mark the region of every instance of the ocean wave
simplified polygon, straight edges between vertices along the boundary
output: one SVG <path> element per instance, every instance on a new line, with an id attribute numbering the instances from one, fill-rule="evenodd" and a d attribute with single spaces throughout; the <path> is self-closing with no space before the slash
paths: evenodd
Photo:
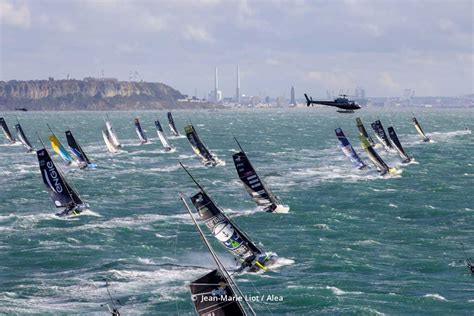
<path id="1" fill-rule="evenodd" d="M 355 291 L 354 292 L 344 291 L 334 286 L 326 286 L 325 288 L 331 291 L 334 295 L 338 296 L 347 295 L 359 295 L 363 294 L 363 292 Z"/>
<path id="2" fill-rule="evenodd" d="M 439 294 L 435 293 L 436 294 L 427 294 L 422 297 L 429 298 L 430 298 L 441 301 L 448 301 L 447 299 Z"/>

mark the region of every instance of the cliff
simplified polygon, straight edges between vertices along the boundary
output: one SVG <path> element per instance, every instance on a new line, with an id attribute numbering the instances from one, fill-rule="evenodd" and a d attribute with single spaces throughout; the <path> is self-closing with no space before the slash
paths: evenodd
<path id="1" fill-rule="evenodd" d="M 8 82 L 0 81 L 0 110 L 13 110 L 17 108 L 25 108 L 29 110 L 117 110 L 140 109 L 172 109 L 197 107 L 194 103 L 177 101 L 186 97 L 180 92 L 162 83 L 138 82 L 127 82 L 114 79 L 102 79 L 86 78 L 82 80 L 42 80 L 20 81 L 13 80 Z M 208 103 L 199 103 L 200 107 L 208 108 L 213 106 Z"/>

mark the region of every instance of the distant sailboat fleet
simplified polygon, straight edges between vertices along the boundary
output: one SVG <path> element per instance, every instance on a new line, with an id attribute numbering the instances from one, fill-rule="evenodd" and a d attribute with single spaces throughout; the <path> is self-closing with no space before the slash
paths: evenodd
<path id="1" fill-rule="evenodd" d="M 380 175 L 384 175 L 397 173 L 397 169 L 388 165 L 376 151 L 376 147 L 382 148 L 389 152 L 398 152 L 402 163 L 407 163 L 413 160 L 405 151 L 393 126 L 388 127 L 388 137 L 380 120 L 374 121 L 371 126 L 379 143 L 375 142 L 365 128 L 359 116 L 356 120 L 361 147 Z M 233 137 L 240 150 L 233 154 L 232 158 L 239 178 L 243 184 L 245 189 L 261 210 L 272 213 L 287 213 L 290 208 L 286 205 L 273 193 L 265 182 L 260 178 L 237 139 Z M 63 193 L 62 199 L 56 199 L 55 204 L 66 208 L 65 212 L 60 212 L 61 216 L 70 214 L 72 208 L 77 216 L 83 208 L 84 204 L 75 190 L 68 185 L 63 174 L 53 161 L 46 149 L 43 148 L 37 151 L 41 166 L 46 164 L 52 168 L 42 170 L 43 179 L 47 185 L 47 189 L 56 194 Z M 70 130 L 65 131 L 67 142 L 70 152 L 64 147 L 50 126 L 46 125 L 50 132 L 48 137 L 52 149 L 64 162 L 68 166 L 76 166 L 82 169 L 94 169 L 98 166 L 92 162 Z M 185 126 L 184 131 L 193 151 L 205 166 L 210 167 L 224 165 L 224 162 L 212 153 L 200 138 L 194 126 L 192 124 Z M 361 158 L 347 138 L 341 128 L 336 128 L 335 133 L 343 153 L 356 169 L 364 169 L 368 166 Z M 13 137 L 4 118 L 0 117 L 0 125 L 8 144 L 15 144 L 18 139 L 29 152 L 34 150 L 19 121 L 15 126 L 17 140 Z M 112 154 L 118 153 L 123 147 L 118 139 L 108 115 L 104 119 L 105 125 L 101 132 L 107 149 Z M 228 219 L 193 178 L 201 192 L 191 199 L 198 210 L 202 206 L 200 202 L 204 201 L 211 206 L 215 213 L 213 216 L 221 216 Z M 154 120 L 156 132 L 165 152 L 170 152 L 174 149 L 166 135 L 159 120 Z M 141 124 L 139 118 L 135 118 L 133 122 L 140 144 L 150 143 Z M 174 137 L 180 136 L 171 112 L 167 112 L 167 116 L 170 133 Z M 422 138 L 423 142 L 431 141 L 426 135 L 414 115 L 412 119 L 416 130 Z M 54 189 L 52 179 L 65 189 L 59 191 Z M 53 170 L 49 173 L 45 173 L 44 170 Z M 242 237 L 238 234 L 239 238 L 246 238 L 242 233 Z M 65 202 L 69 195 L 69 202 Z M 246 244 L 253 244 L 246 240 Z M 255 252 L 251 256 L 256 257 Z"/>
<path id="2" fill-rule="evenodd" d="M 179 197 L 190 216 L 192 221 L 217 266 L 214 270 L 189 283 L 192 296 L 199 298 L 194 300 L 196 312 L 200 315 L 255 315 L 253 308 L 246 299 L 236 299 L 244 296 L 233 277 L 243 272 L 252 273 L 268 271 L 279 259 L 276 253 L 264 250 L 261 244 L 253 241 L 223 210 L 193 176 L 187 168 L 180 162 L 181 166 L 199 190 L 194 195 L 187 197 L 182 193 Z M 88 210 L 89 206 L 80 195 L 78 191 L 65 176 L 60 167 L 53 159 L 40 138 L 42 146 L 36 152 L 43 183 L 55 207 L 62 209 L 55 214 L 59 217 L 75 217 Z M 359 132 L 360 145 L 381 176 L 397 173 L 397 169 L 388 165 L 375 148 L 382 149 L 388 153 L 398 153 L 403 164 L 414 160 L 404 149 L 393 126 L 388 126 L 388 136 L 380 120 L 370 123 L 378 143 L 370 136 L 364 126 L 362 119 L 358 117 L 355 122 Z M 232 157 L 237 174 L 245 189 L 260 210 L 270 213 L 288 213 L 291 208 L 280 200 L 258 174 L 238 140 L 233 137 L 239 149 Z M 66 166 L 74 166 L 83 169 L 93 169 L 97 167 L 88 156 L 70 130 L 65 131 L 69 152 L 63 145 L 49 125 L 47 125 L 50 132 L 48 138 L 51 148 L 62 159 Z M 224 166 L 224 162 L 211 152 L 201 139 L 193 125 L 184 126 L 184 131 L 194 153 L 206 167 Z M 238 264 L 230 273 L 220 260 L 203 232 L 187 202 L 188 197 L 200 218 L 210 232 L 225 249 L 233 256 Z M 370 168 L 363 160 L 351 144 L 342 129 L 339 127 L 334 130 L 342 152 L 357 170 Z M 110 118 L 107 114 L 101 132 L 108 152 L 114 154 L 120 152 L 123 148 L 113 128 Z M 156 131 L 164 152 L 171 152 L 175 150 L 165 133 L 159 120 L 154 120 Z M 15 128 L 18 141 L 31 153 L 34 149 L 18 120 Z M 150 143 L 139 119 L 135 118 L 133 122 L 140 145 Z M 8 144 L 15 144 L 17 140 L 12 135 L 4 118 L 0 118 L 0 125 Z M 180 136 L 171 112 L 167 112 L 169 130 L 172 137 Z M 423 143 L 431 139 L 426 136 L 417 119 L 413 117 L 415 128 L 422 138 Z M 237 298 L 230 301 L 224 301 L 222 297 Z"/>

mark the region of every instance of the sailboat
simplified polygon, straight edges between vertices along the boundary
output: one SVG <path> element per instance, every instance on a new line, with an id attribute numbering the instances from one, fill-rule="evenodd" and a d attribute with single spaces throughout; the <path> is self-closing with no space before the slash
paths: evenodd
<path id="1" fill-rule="evenodd" d="M 118 152 L 120 147 L 119 147 L 115 145 L 112 137 L 108 129 L 106 128 L 104 129 L 102 129 L 102 135 L 108 151 L 111 153 L 116 153 Z"/>
<path id="2" fill-rule="evenodd" d="M 104 120 L 106 125 L 107 134 L 109 139 L 113 146 L 117 148 L 121 148 L 122 146 L 117 137 L 111 123 L 109 118 L 107 114 L 106 116 L 106 119 Z"/>
<path id="3" fill-rule="evenodd" d="M 34 149 L 33 147 L 26 136 L 23 130 L 21 125 L 17 118 L 17 123 L 15 126 L 17 137 L 27 150 L 28 153 L 33 151 Z"/>
<path id="4" fill-rule="evenodd" d="M 50 139 L 51 146 L 56 154 L 58 154 L 66 163 L 68 165 L 72 164 L 73 160 L 74 160 L 72 156 L 70 154 L 64 147 L 56 136 L 52 130 L 49 125 L 47 125 L 51 133 L 48 137 L 49 141 Z M 81 167 L 80 163 L 79 166 Z"/>
<path id="5" fill-rule="evenodd" d="M 9 144 L 13 144 L 17 142 L 16 141 L 14 137 L 12 135 L 6 123 L 6 122 L 3 117 L 0 117 L 0 124 L 2 128 L 2 130 L 5 136 L 9 143 Z"/>
<path id="6" fill-rule="evenodd" d="M 160 120 L 157 120 L 156 119 L 155 124 L 157 130 L 157 134 L 163 146 L 165 151 L 171 151 L 172 149 L 172 147 L 165 134 L 159 121 Z"/>
<path id="7" fill-rule="evenodd" d="M 263 208 L 263 210 L 267 212 L 284 213 L 288 213 L 289 209 L 289 206 L 285 205 L 279 200 L 259 177 L 237 139 L 234 137 L 240 149 L 240 152 L 234 154 L 233 157 L 234 164 L 240 179 L 243 183 L 246 190 L 259 207 Z"/>
<path id="8" fill-rule="evenodd" d="M 380 120 L 377 120 L 371 124 L 372 128 L 375 132 L 375 135 L 381 144 L 382 143 L 387 151 L 393 151 L 394 149 L 390 141 L 387 136 L 382 124 Z"/>
<path id="9" fill-rule="evenodd" d="M 346 137 L 341 128 L 336 128 L 335 130 L 336 136 L 340 142 L 340 147 L 345 156 L 349 158 L 349 159 L 355 167 L 359 169 L 363 169 L 367 167 L 367 165 L 363 162 Z"/>
<path id="10" fill-rule="evenodd" d="M 68 144 L 71 151 L 77 159 L 80 167 L 81 167 L 81 169 L 88 167 L 86 168 L 95 169 L 97 164 L 93 164 L 89 159 L 85 153 L 82 148 L 76 140 L 70 130 L 69 130 L 65 132 Z"/>
<path id="11" fill-rule="evenodd" d="M 138 118 L 135 118 L 134 120 L 135 130 L 137 134 L 141 144 L 144 144 L 148 142 L 148 140 L 145 133 L 144 132 L 140 124 L 140 122 Z"/>
<path id="12" fill-rule="evenodd" d="M 174 136 L 178 136 L 180 135 L 175 125 L 175 123 L 172 115 L 171 112 L 167 112 L 168 122 L 169 127 L 173 135 Z"/>
<path id="13" fill-rule="evenodd" d="M 64 210 L 55 214 L 60 217 L 78 215 L 89 207 L 80 197 L 78 193 L 68 184 L 65 177 L 58 167 L 55 165 L 48 152 L 44 147 L 36 152 L 43 181 L 45 185 L 49 195 L 57 208 L 64 208 Z"/>
<path id="14" fill-rule="evenodd" d="M 277 254 L 270 252 L 266 252 L 260 248 L 230 220 L 224 212 L 209 196 L 196 180 L 192 176 L 186 168 L 180 162 L 180 164 L 197 186 L 199 188 L 199 192 L 192 196 L 191 200 L 203 221 L 212 233 L 229 252 L 234 255 L 236 259 L 241 263 L 240 268 L 236 271 L 256 272 L 260 270 L 267 271 L 268 267 L 275 263 L 277 259 Z"/>
<path id="15" fill-rule="evenodd" d="M 181 193 L 180 198 L 191 217 L 193 222 L 213 259 L 217 266 L 217 268 L 193 281 L 190 284 L 190 289 L 197 314 L 200 316 L 236 316 L 257 315 L 246 299 L 242 292 L 217 255 L 198 224 L 194 216 L 183 195 Z"/>
<path id="16" fill-rule="evenodd" d="M 402 163 L 407 163 L 411 161 L 413 159 L 412 158 L 408 156 L 403 148 L 395 131 L 393 127 L 391 126 L 387 128 L 389 135 L 394 148 L 396 149 L 400 156 L 402 160 Z"/>
<path id="17" fill-rule="evenodd" d="M 200 139 L 193 125 L 189 125 L 185 127 L 186 135 L 190 143 L 192 148 L 195 153 L 202 161 L 205 166 L 216 166 L 224 162 L 213 156 Z"/>
<path id="18" fill-rule="evenodd" d="M 377 153 L 362 133 L 360 133 L 359 136 L 362 148 L 364 149 L 367 154 L 369 158 L 375 166 L 382 176 L 383 175 L 390 173 L 394 174 L 397 170 L 394 168 L 388 166 Z"/>
<path id="19" fill-rule="evenodd" d="M 415 127 L 417 131 L 420 135 L 422 138 L 423 142 L 429 142 L 430 140 L 430 138 L 426 136 L 426 135 L 423 130 L 417 119 L 413 116 L 412 120 L 414 123 Z"/>
<path id="20" fill-rule="evenodd" d="M 356 123 L 360 133 L 367 139 L 372 146 L 375 146 L 375 143 L 372 138 L 368 133 L 360 117 L 357 117 L 356 119 Z"/>

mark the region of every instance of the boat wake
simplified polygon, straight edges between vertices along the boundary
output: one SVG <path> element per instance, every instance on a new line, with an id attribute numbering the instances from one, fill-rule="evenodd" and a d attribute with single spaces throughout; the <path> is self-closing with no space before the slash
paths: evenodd
<path id="1" fill-rule="evenodd" d="M 292 259 L 282 257 L 278 257 L 274 264 L 270 266 L 269 270 L 275 270 L 285 266 L 289 266 L 294 264 L 296 262 Z"/>
<path id="2" fill-rule="evenodd" d="M 439 294 L 435 293 L 436 294 L 427 294 L 422 297 L 429 298 L 430 298 L 441 301 L 448 301 L 447 299 Z"/>
<path id="3" fill-rule="evenodd" d="M 175 139 L 183 139 L 187 137 L 184 135 L 180 135 L 178 136 L 168 136 L 168 139 L 172 140 Z"/>
<path id="4" fill-rule="evenodd" d="M 78 216 L 90 216 L 97 217 L 101 217 L 103 216 L 98 213 L 89 209 L 88 209 L 84 211 L 79 214 Z"/>
<path id="5" fill-rule="evenodd" d="M 435 143 L 438 141 L 444 141 L 449 139 L 450 138 L 460 136 L 471 135 L 471 130 L 469 129 L 467 130 L 462 130 L 447 132 L 433 132 L 428 134 L 428 137 L 430 137 L 430 143 Z"/>
<path id="6" fill-rule="evenodd" d="M 359 295 L 363 294 L 362 292 L 358 291 L 351 292 L 347 291 L 344 291 L 334 286 L 326 286 L 325 288 L 331 291 L 334 295 L 339 296 L 351 294 Z"/>

